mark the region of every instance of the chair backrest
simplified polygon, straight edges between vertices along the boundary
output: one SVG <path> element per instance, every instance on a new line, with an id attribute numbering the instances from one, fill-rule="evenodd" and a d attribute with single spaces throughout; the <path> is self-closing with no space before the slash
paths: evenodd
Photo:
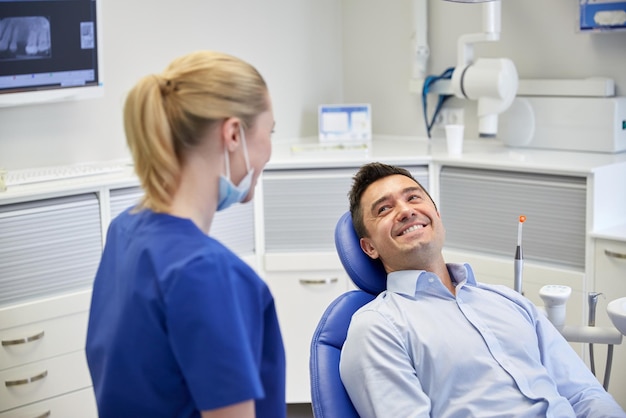
<path id="1" fill-rule="evenodd" d="M 386 273 L 382 264 L 379 260 L 372 259 L 363 252 L 360 245 L 360 240 L 354 228 L 350 213 L 346 212 L 340 218 L 336 226 L 335 233 L 335 246 L 342 264 L 350 278 L 358 288 L 370 294 L 377 295 L 386 289 Z"/>
<path id="2" fill-rule="evenodd" d="M 353 313 L 372 300 L 386 288 L 386 273 L 381 263 L 377 260 L 372 260 L 361 250 L 358 236 L 355 231 L 348 211 L 338 221 L 335 231 L 335 245 L 343 266 L 351 279 L 360 290 L 355 290 L 344 293 L 334 300 L 325 311 L 312 338 L 310 358 L 310 375 L 313 412 L 316 418 L 359 418 L 340 379 L 339 370 L 339 363 L 341 351 Z"/>

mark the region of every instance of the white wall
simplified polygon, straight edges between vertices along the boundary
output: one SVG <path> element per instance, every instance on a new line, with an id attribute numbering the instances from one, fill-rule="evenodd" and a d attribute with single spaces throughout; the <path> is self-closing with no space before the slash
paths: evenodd
<path id="1" fill-rule="evenodd" d="M 276 123 L 275 139 L 283 139 L 315 134 L 317 127 L 317 105 L 322 102 L 338 102 L 342 100 L 341 9 L 339 0 L 227 0 L 182 0 L 177 2 L 148 0 L 116 1 L 105 0 L 103 6 L 105 98 L 99 99 L 0 109 L 0 167 L 11 169 L 80 162 L 109 160 L 128 157 L 122 126 L 122 105 L 127 90 L 143 75 L 160 71 L 175 57 L 197 49 L 216 49 L 241 57 L 257 67 L 268 83 L 273 100 Z"/>
<path id="2" fill-rule="evenodd" d="M 412 0 L 343 0 L 344 26 L 344 100 L 372 102 L 373 130 L 379 134 L 419 136 L 425 135 L 421 99 L 408 92 L 408 81 L 411 69 L 408 63 L 411 57 L 412 15 Z M 578 0 L 502 0 L 502 30 L 500 42 L 476 44 L 475 56 L 511 58 L 515 62 L 520 78 L 586 78 L 596 75 L 615 79 L 618 95 L 626 96 L 626 31 L 606 33 L 577 33 Z M 439 74 L 447 68 L 455 66 L 458 37 L 463 34 L 481 32 L 482 5 L 456 3 L 440 0 L 428 0 L 428 36 L 431 53 L 428 74 Z M 476 125 L 475 121 L 468 120 L 475 105 L 454 98 L 454 106 L 466 106 L 466 123 Z M 429 111 L 433 110 L 435 104 L 429 101 Z"/>

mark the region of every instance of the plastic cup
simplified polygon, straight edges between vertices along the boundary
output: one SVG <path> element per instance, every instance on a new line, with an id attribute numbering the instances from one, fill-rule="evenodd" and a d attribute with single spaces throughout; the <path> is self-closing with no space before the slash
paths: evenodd
<path id="1" fill-rule="evenodd" d="M 446 137 L 447 145 L 447 150 L 449 155 L 461 155 L 463 148 L 463 143 L 464 125 L 446 125 L 445 128 Z"/>

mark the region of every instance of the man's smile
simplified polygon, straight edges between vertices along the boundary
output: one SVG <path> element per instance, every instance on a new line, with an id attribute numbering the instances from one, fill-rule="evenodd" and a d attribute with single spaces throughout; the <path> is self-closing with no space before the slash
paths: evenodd
<path id="1" fill-rule="evenodd" d="M 413 225 L 401 231 L 399 235 L 404 235 L 417 230 L 420 229 L 424 228 L 424 225 L 420 224 L 415 224 L 417 225 Z"/>

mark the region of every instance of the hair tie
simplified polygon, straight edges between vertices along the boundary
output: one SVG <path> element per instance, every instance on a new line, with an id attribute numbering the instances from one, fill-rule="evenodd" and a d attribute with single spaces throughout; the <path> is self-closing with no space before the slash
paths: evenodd
<path id="1" fill-rule="evenodd" d="M 178 89 L 176 83 L 168 79 L 165 79 L 165 84 L 161 86 L 161 91 L 164 96 L 168 96 L 171 92 L 179 90 Z"/>

